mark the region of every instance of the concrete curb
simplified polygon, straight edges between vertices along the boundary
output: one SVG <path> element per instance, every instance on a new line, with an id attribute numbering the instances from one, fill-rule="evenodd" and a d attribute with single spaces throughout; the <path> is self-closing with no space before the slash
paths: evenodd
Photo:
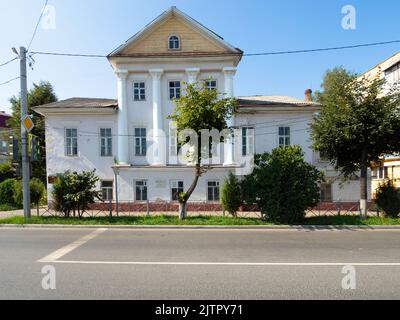
<path id="1" fill-rule="evenodd" d="M 291 226 L 287 225 L 258 225 L 253 226 L 249 225 L 241 226 L 223 226 L 201 225 L 64 225 L 56 224 L 58 225 L 50 224 L 0 224 L 0 229 L 12 228 L 49 229 L 93 229 L 97 228 L 116 229 L 123 229 L 136 230 L 140 229 L 153 230 L 245 230 L 296 231 L 365 231 L 388 230 L 400 230 L 400 225 L 384 225 L 368 226 L 349 225 L 345 226 L 341 225 L 295 225 Z"/>

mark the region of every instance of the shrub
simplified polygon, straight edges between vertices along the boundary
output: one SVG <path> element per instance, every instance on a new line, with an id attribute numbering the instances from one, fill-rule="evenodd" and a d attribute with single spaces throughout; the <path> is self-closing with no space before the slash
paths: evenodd
<path id="1" fill-rule="evenodd" d="M 32 178 L 30 182 L 30 197 L 31 203 L 36 205 L 37 207 L 43 198 L 45 194 L 45 187 L 44 183 L 40 180 L 36 178 Z M 23 200 L 23 186 L 22 181 L 17 181 L 15 185 L 14 199 L 14 203 L 15 203 L 22 206 Z"/>
<path id="2" fill-rule="evenodd" d="M 75 217 L 77 213 L 80 219 L 90 204 L 94 203 L 96 198 L 100 199 L 98 190 L 96 192 L 96 184 L 99 179 L 95 174 L 95 170 L 91 171 L 85 171 L 80 173 L 67 171 L 64 173 L 59 175 L 53 187 L 52 194 L 54 202 L 54 209 L 63 213 L 68 218 L 72 212 Z"/>
<path id="3" fill-rule="evenodd" d="M 395 188 L 392 181 L 388 181 L 379 185 L 376 194 L 376 204 L 383 212 L 387 217 L 395 218 L 399 216 L 400 210 L 400 189 Z"/>
<path id="4" fill-rule="evenodd" d="M 222 188 L 221 197 L 221 204 L 224 210 L 228 211 L 231 215 L 236 217 L 239 209 L 242 203 L 241 198 L 241 194 L 240 185 L 238 180 L 234 174 L 230 173 L 228 178 L 226 179 Z"/>
<path id="5" fill-rule="evenodd" d="M 15 169 L 10 162 L 6 162 L 4 163 L 0 163 L 0 183 L 8 179 L 16 178 L 15 177 Z"/>
<path id="6" fill-rule="evenodd" d="M 288 146 L 276 148 L 270 153 L 266 153 L 255 156 L 255 167 L 253 173 L 245 178 L 242 185 L 250 186 L 247 191 L 245 187 L 241 189 L 246 200 L 257 203 L 264 217 L 274 222 L 281 223 L 299 223 L 304 219 L 306 209 L 318 203 L 320 196 L 320 190 L 319 186 L 323 179 L 322 173 L 315 167 L 304 160 L 304 154 L 299 146 Z"/>
<path id="7" fill-rule="evenodd" d="M 19 182 L 17 180 L 13 179 L 8 179 L 0 183 L 0 204 L 14 206 L 19 205 L 14 202 L 15 185 Z"/>

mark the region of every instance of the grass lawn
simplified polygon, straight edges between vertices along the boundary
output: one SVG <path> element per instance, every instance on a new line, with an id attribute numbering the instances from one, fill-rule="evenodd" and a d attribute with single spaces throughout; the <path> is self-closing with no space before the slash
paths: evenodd
<path id="1" fill-rule="evenodd" d="M 11 205 L 7 204 L 0 204 L 0 211 L 13 211 L 21 209 L 22 208 L 15 207 Z"/>
<path id="2" fill-rule="evenodd" d="M 158 215 L 160 216 L 122 217 L 113 217 L 115 218 L 104 217 L 84 218 L 80 219 L 76 218 L 48 217 L 32 217 L 28 224 L 52 224 L 75 225 L 210 225 L 221 226 L 225 225 L 232 226 L 243 226 L 272 225 L 274 223 L 258 218 L 239 218 L 216 216 L 202 216 L 190 217 L 182 221 L 177 216 L 168 216 Z M 317 217 L 307 218 L 300 224 L 307 225 L 400 225 L 400 218 L 393 219 L 389 218 L 370 217 L 366 220 L 362 220 L 358 217 L 354 216 L 332 216 L 328 217 Z M 25 224 L 24 217 L 20 216 L 6 218 L 0 219 L 0 224 Z"/>

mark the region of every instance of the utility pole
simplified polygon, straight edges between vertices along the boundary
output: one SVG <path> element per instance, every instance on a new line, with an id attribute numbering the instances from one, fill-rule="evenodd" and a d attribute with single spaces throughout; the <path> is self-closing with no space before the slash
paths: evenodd
<path id="1" fill-rule="evenodd" d="M 22 123 L 23 119 L 28 115 L 27 96 L 27 79 L 26 56 L 26 51 L 25 47 L 20 47 L 20 51 L 19 55 L 20 61 L 20 80 L 21 90 L 20 94 L 21 106 L 21 130 L 22 152 L 22 166 L 23 188 L 23 200 L 24 216 L 26 220 L 31 218 L 30 187 L 30 175 L 28 143 L 28 131 Z"/>

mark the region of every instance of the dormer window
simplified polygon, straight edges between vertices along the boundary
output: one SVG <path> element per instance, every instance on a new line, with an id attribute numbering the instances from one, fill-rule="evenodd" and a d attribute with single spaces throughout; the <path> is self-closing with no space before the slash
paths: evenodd
<path id="1" fill-rule="evenodd" d="M 174 35 L 173 35 L 169 37 L 168 49 L 169 48 L 171 50 L 179 50 L 180 48 L 180 38 L 178 36 Z"/>

